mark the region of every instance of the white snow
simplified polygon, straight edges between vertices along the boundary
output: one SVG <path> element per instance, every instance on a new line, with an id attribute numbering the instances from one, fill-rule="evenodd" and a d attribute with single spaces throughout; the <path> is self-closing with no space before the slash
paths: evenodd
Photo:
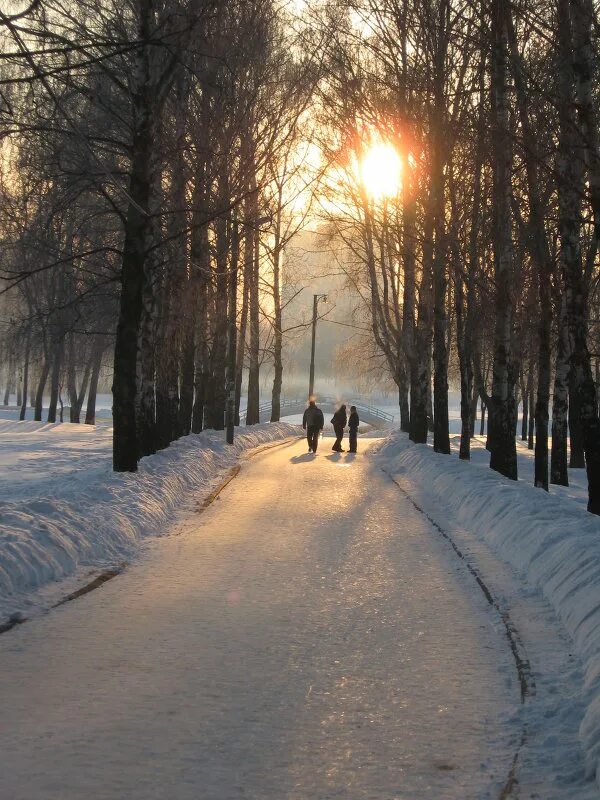
<path id="1" fill-rule="evenodd" d="M 200 669 L 198 691 L 225 732 L 201 720 L 201 704 L 192 715 L 167 693 L 167 710 L 152 711 L 187 726 L 179 740 L 176 726 L 171 735 L 191 760 L 208 747 L 215 762 L 201 758 L 178 798 L 194 797 L 207 780 L 218 800 L 237 797 L 310 800 L 318 797 L 371 798 L 493 798 L 523 729 L 528 738 L 518 760 L 520 788 L 544 800 L 588 800 L 599 795 L 583 774 L 600 787 L 600 520 L 587 513 L 585 471 L 570 471 L 570 488 L 552 487 L 550 495 L 532 488 L 533 454 L 519 441 L 519 482 L 507 481 L 490 471 L 483 438 L 475 437 L 470 465 L 456 459 L 459 437 L 452 438 L 453 457 L 440 456 L 396 433 L 374 449 L 375 459 L 361 457 L 375 431 L 359 440 L 359 457 L 331 455 L 326 437 L 317 459 L 276 449 L 252 463 L 253 483 L 237 479 L 206 516 L 206 525 L 194 515 L 181 525 L 181 545 L 171 545 L 172 524 L 207 495 L 249 448 L 301 435 L 296 419 L 236 431 L 236 446 L 227 448 L 222 432 L 190 436 L 142 462 L 136 475 L 112 474 L 110 419 L 95 426 L 18 422 L 14 411 L 0 410 L 0 623 L 15 612 L 34 620 L 0 638 L 8 673 L 26 676 L 16 702 L 0 695 L 21 735 L 6 751 L 18 766 L 11 799 L 81 798 L 91 762 L 99 787 L 107 776 L 88 749 L 71 749 L 78 736 L 96 748 L 98 739 L 87 735 L 79 707 L 106 703 L 99 752 L 109 763 L 116 758 L 110 714 L 119 714 L 117 700 L 94 684 L 95 663 L 111 670 L 117 653 L 124 653 L 124 684 L 159 651 L 152 692 L 160 706 L 171 652 L 190 651 L 190 659 L 209 644 L 208 683 Z M 535 673 L 536 697 L 520 709 L 514 672 L 498 620 L 482 604 L 478 587 L 436 532 L 379 470 L 382 466 L 451 535 L 509 612 L 523 639 Z M 139 709 L 131 723 L 122 719 L 116 734 L 130 770 L 142 751 L 158 753 L 156 790 L 139 775 L 141 798 L 159 797 L 178 764 L 176 751 L 164 749 L 151 730 L 159 723 Z M 106 567 L 131 562 L 124 574 L 88 597 L 108 598 L 107 608 L 83 597 L 71 605 L 85 612 L 59 609 L 40 619 L 35 615 Z M 126 621 L 113 639 L 109 621 L 134 609 L 143 584 L 141 612 L 158 615 L 159 629 L 127 656 L 127 642 L 139 636 L 140 617 Z M 216 578 L 227 585 L 226 608 L 249 596 L 257 613 L 221 630 L 218 588 L 205 593 L 201 582 L 212 588 Z M 302 675 L 302 659 L 308 659 L 315 682 L 307 688 L 309 703 L 277 673 L 299 654 L 293 680 Z M 50 737 L 57 714 L 75 732 L 73 742 L 61 738 L 56 751 L 38 740 L 36 724 Z M 67 691 L 65 718 L 57 709 L 70 668 L 67 657 L 75 657 L 73 680 L 91 688 L 91 699 Z M 361 690 L 340 691 L 349 674 L 330 665 L 342 663 L 365 670 Z M 72 793 L 59 794 L 62 757 L 76 762 Z M 375 751 L 371 739 L 349 734 L 357 720 L 388 743 Z M 97 798 L 138 797 L 116 778 Z M 271 724 L 284 745 L 271 756 L 262 745 Z M 434 705 L 445 708 L 444 697 L 452 709 L 439 740 Z M 27 775 L 31 742 L 44 756 L 33 778 Z M 258 689 L 257 701 L 246 695 L 244 664 L 255 659 L 249 687 Z M 217 660 L 224 679 L 214 699 L 210 682 Z M 379 704 L 392 706 L 405 726 L 401 733 Z M 455 648 L 457 631 L 469 642 L 466 663 Z M 399 762 L 394 789 L 379 772 Z M 434 702 L 423 694 L 422 679 L 440 686 Z M 30 707 L 27 691 L 50 717 L 41 719 Z M 423 766 L 428 736 L 435 770 Z M 266 774 L 253 774 L 256 746 Z M 269 687 L 276 686 L 284 699 L 273 705 Z M 432 637 L 431 651 L 421 651 L 421 636 Z M 239 758 L 239 768 L 229 776 L 225 763 Z M 88 638 L 87 625 L 101 634 L 97 645 Z M 226 707 L 224 720 L 215 715 L 217 699 Z M 258 618 L 273 622 L 273 640 Z M 365 686 L 371 682 L 380 688 L 370 699 Z M 82 647 L 89 649 L 89 663 L 76 655 Z M 453 742 L 449 730 L 461 730 L 461 742 Z M 339 787 L 352 775 L 352 792 Z M 214 753 L 209 744 L 216 735 L 221 744 Z M 367 628 L 362 611 L 378 624 Z M 321 762 L 311 751 L 318 740 Z M 334 732 L 329 744 L 319 731 Z M 56 651 L 66 640 L 67 656 Z M 126 743 L 131 735 L 144 744 Z"/>
<path id="2" fill-rule="evenodd" d="M 365 455 L 332 454 L 325 438 L 316 457 L 307 455 L 305 442 L 272 449 L 244 464 L 241 473 L 202 516 L 190 512 L 166 536 L 152 539 L 124 573 L 92 593 L 0 636 L 0 765 L 2 791 L 9 800 L 199 800 L 393 800 L 496 800 L 507 779 L 520 734 L 519 689 L 511 656 L 496 616 L 463 565 L 437 533 Z M 540 795 L 546 800 L 566 797 L 556 791 Z"/>
<path id="3" fill-rule="evenodd" d="M 579 730 L 586 757 L 586 769 L 589 776 L 595 775 L 600 787 L 600 519 L 583 510 L 580 497 L 552 496 L 523 482 L 510 481 L 487 469 L 459 461 L 456 457 L 438 455 L 425 445 L 413 446 L 405 435 L 396 432 L 377 454 L 381 464 L 401 481 L 406 480 L 437 512 L 449 524 L 458 525 L 479 537 L 506 561 L 516 569 L 525 583 L 540 590 L 553 608 L 572 641 L 572 645 L 583 666 L 585 675 L 583 702 L 585 714 Z M 482 463 L 483 455 L 475 456 Z"/>
<path id="4" fill-rule="evenodd" d="M 237 462 L 244 451 L 285 437 L 301 435 L 297 427 L 285 424 L 264 424 L 248 429 L 238 429 L 234 447 L 227 446 L 222 432 L 205 432 L 180 439 L 165 450 L 141 460 L 138 474 L 116 474 L 111 471 L 111 445 L 112 429 L 108 424 L 93 426 L 0 420 L 0 621 L 16 612 L 29 614 L 40 598 L 31 596 L 31 590 L 86 570 L 114 565 L 129 559 L 136 550 L 141 538 L 162 533 L 182 504 L 210 492 L 224 471 Z"/>

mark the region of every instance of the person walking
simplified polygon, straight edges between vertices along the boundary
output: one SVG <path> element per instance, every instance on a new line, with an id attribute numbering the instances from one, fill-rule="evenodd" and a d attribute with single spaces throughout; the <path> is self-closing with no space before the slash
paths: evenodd
<path id="1" fill-rule="evenodd" d="M 348 421 L 349 433 L 349 453 L 357 453 L 357 439 L 360 420 L 355 406 L 351 406 L 351 413 Z"/>
<path id="2" fill-rule="evenodd" d="M 338 410 L 335 413 L 331 421 L 333 425 L 336 438 L 336 440 L 332 448 L 333 451 L 338 452 L 346 452 L 342 447 L 342 442 L 345 428 L 347 424 L 346 404 L 342 404 Z"/>
<path id="3" fill-rule="evenodd" d="M 308 453 L 317 453 L 319 436 L 324 426 L 324 416 L 322 411 L 317 407 L 314 399 L 311 399 L 307 408 L 304 413 L 303 420 L 303 428 L 306 430 L 309 449 Z"/>

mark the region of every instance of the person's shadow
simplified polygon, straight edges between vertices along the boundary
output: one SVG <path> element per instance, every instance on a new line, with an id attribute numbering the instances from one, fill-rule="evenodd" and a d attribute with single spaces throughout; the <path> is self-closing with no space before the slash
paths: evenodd
<path id="1" fill-rule="evenodd" d="M 315 459 L 316 453 L 306 453 L 304 454 L 295 456 L 290 459 L 291 463 L 297 464 L 298 463 L 309 462 Z"/>
<path id="2" fill-rule="evenodd" d="M 338 462 L 341 461 L 342 457 L 343 454 L 339 452 L 333 452 L 327 456 L 327 460 L 328 459 L 334 462 Z"/>

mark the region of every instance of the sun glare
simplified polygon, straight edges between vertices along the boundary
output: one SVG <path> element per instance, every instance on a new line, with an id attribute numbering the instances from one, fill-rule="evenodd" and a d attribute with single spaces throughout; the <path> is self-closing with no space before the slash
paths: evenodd
<path id="1" fill-rule="evenodd" d="M 391 144 L 383 142 L 378 142 L 370 145 L 357 160 L 357 176 L 372 199 L 379 200 L 397 196 L 401 188 L 402 178 L 402 164 L 399 154 Z"/>

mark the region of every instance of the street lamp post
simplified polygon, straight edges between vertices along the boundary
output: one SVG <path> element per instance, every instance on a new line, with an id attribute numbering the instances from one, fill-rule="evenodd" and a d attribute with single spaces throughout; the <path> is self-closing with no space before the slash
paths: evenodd
<path id="1" fill-rule="evenodd" d="M 315 355 L 316 337 L 316 330 L 318 315 L 318 304 L 320 300 L 327 301 L 327 294 L 313 294 L 313 307 L 312 330 L 311 355 L 309 385 L 309 398 L 313 396 L 314 392 Z"/>

